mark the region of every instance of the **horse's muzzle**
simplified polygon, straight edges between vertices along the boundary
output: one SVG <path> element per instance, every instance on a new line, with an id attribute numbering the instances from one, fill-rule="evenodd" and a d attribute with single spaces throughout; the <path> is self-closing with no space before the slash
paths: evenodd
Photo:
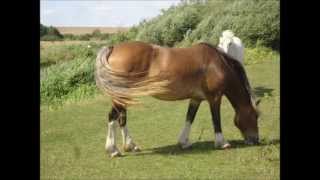
<path id="1" fill-rule="evenodd" d="M 247 137 L 245 140 L 245 144 L 252 145 L 258 145 L 259 143 L 259 138 L 257 137 Z"/>

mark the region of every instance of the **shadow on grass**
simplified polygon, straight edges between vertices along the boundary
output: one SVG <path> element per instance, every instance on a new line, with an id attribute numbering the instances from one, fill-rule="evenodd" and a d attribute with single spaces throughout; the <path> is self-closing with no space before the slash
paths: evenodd
<path id="1" fill-rule="evenodd" d="M 253 89 L 255 95 L 259 97 L 263 97 L 265 93 L 266 94 L 269 96 L 272 96 L 272 91 L 273 93 L 274 89 L 268 88 L 261 86 L 257 86 L 259 87 L 255 87 L 254 90 Z"/>
<path id="2" fill-rule="evenodd" d="M 200 141 L 202 142 L 197 142 L 193 143 L 191 148 L 185 149 L 181 149 L 179 145 L 176 144 L 159 147 L 152 148 L 148 149 L 144 149 L 140 152 L 135 153 L 131 154 L 135 156 L 148 155 L 170 155 L 191 154 L 197 154 L 209 152 L 216 150 L 221 150 L 214 147 L 214 142 L 212 141 Z M 280 140 L 276 139 L 274 140 L 267 140 L 269 141 L 262 140 L 259 145 L 249 145 L 245 144 L 243 140 L 230 140 L 229 142 L 231 145 L 231 149 L 247 148 L 254 147 L 265 146 L 272 145 L 276 145 L 280 143 Z"/>

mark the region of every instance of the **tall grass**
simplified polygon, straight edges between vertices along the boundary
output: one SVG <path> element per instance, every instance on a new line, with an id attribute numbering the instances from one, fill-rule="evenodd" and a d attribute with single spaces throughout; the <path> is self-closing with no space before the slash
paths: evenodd
<path id="1" fill-rule="evenodd" d="M 244 63 L 247 67 L 249 65 L 262 63 L 266 61 L 271 61 L 280 60 L 280 56 L 278 52 L 266 47 L 260 46 L 253 48 L 245 48 L 244 56 Z"/>
<path id="2" fill-rule="evenodd" d="M 40 91 L 41 97 L 41 103 L 48 104 L 60 104 L 66 101 L 76 101 L 80 100 L 84 98 L 92 97 L 96 92 L 94 80 L 94 63 L 96 51 L 96 48 L 90 49 L 87 47 L 77 45 L 73 45 L 68 48 L 62 47 L 57 47 L 55 54 L 59 55 L 63 59 L 58 59 L 57 56 L 52 55 L 53 60 L 56 64 L 41 69 Z M 46 57 L 51 57 L 49 52 Z M 63 55 L 70 55 L 67 57 Z"/>
<path id="3" fill-rule="evenodd" d="M 96 54 L 97 49 L 101 47 L 105 43 L 85 42 L 84 43 L 78 44 L 77 45 L 71 44 L 64 44 L 62 43 L 49 45 L 45 47 L 41 47 L 40 56 L 40 64 L 41 68 L 49 66 L 54 64 L 61 63 L 66 61 L 70 61 L 75 59 L 84 58 L 93 58 Z"/>

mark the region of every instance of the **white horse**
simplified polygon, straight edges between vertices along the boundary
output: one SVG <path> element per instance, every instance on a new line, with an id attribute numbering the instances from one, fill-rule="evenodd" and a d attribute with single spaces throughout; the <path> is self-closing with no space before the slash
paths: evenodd
<path id="1" fill-rule="evenodd" d="M 223 49 L 223 51 L 232 57 L 237 60 L 242 64 L 243 64 L 244 51 L 244 47 L 241 41 L 238 37 L 234 36 L 234 33 L 230 30 L 226 30 L 222 32 L 222 37 L 220 37 L 219 43 L 218 47 L 222 49 Z"/>

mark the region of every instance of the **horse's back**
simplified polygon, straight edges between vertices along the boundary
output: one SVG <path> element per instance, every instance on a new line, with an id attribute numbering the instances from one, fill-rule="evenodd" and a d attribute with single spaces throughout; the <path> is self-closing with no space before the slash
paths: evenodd
<path id="1" fill-rule="evenodd" d="M 158 95 L 157 98 L 165 100 L 173 100 L 191 98 L 205 99 L 204 91 L 215 91 L 221 87 L 223 79 L 223 71 L 221 71 L 221 65 L 219 61 L 218 53 L 211 48 L 203 44 L 197 44 L 187 48 L 173 48 L 165 47 L 139 42 L 126 42 L 114 46 L 113 51 L 108 60 L 110 65 L 113 70 L 124 72 L 135 73 L 146 72 L 149 77 L 158 75 L 164 73 L 170 81 L 168 88 L 171 90 L 170 93 Z"/>
<path id="2" fill-rule="evenodd" d="M 146 71 L 148 68 L 150 64 L 150 60 L 152 57 L 153 50 L 152 45 L 143 42 L 139 42 L 135 41 L 133 42 L 127 42 L 118 44 L 114 46 L 112 53 L 109 58 L 108 62 L 113 70 L 124 72 L 135 72 Z"/>
<path id="3" fill-rule="evenodd" d="M 134 41 L 135 42 L 127 42 L 118 44 L 114 46 L 112 53 L 109 58 L 108 62 L 113 70 L 125 72 L 134 72 L 149 71 L 153 75 L 158 73 L 164 71 L 168 73 L 178 73 L 181 75 L 185 74 L 192 73 L 192 71 L 199 71 L 199 68 L 203 68 L 203 54 L 199 51 L 202 51 L 196 46 L 189 48 L 175 48 L 163 47 L 147 43 Z"/>

